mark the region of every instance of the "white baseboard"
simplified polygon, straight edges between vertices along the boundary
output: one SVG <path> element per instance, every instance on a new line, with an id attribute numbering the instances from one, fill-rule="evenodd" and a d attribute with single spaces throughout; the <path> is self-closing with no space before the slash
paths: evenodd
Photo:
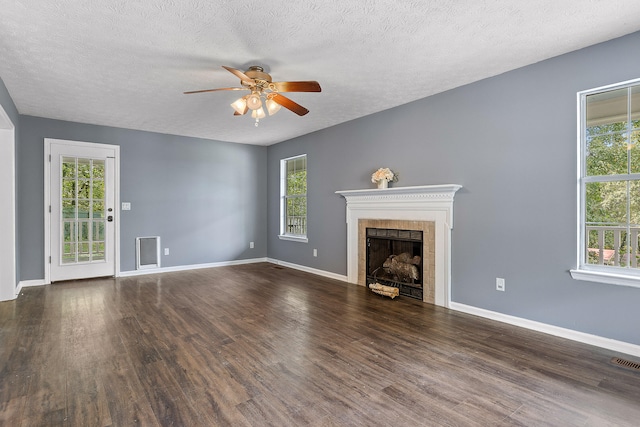
<path id="1" fill-rule="evenodd" d="M 46 285 L 44 279 L 38 279 L 34 280 L 20 281 L 18 285 L 18 289 L 23 289 L 21 288 L 28 287 L 41 286 Z"/>
<path id="2" fill-rule="evenodd" d="M 505 314 L 458 303 L 451 302 L 449 306 L 450 309 L 485 318 L 540 332 L 607 349 L 618 352 L 640 357 L 640 345 L 633 344 L 568 329 Z"/>
<path id="3" fill-rule="evenodd" d="M 348 279 L 346 275 L 341 275 L 334 273 L 305 266 L 295 264 L 270 258 L 267 258 L 267 261 L 271 263 L 302 271 L 321 276 L 341 281 L 348 282 Z"/>
<path id="4" fill-rule="evenodd" d="M 237 260 L 221 262 L 200 264 L 166 267 L 119 272 L 118 277 L 128 277 L 135 276 L 171 272 L 176 272 L 200 269 L 202 269 L 247 264 L 264 262 L 268 262 L 268 258 L 256 258 L 252 259 Z"/>

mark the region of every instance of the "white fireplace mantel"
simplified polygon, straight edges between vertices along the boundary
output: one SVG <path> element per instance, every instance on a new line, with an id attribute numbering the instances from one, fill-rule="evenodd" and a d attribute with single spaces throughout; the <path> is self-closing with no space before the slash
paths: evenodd
<path id="1" fill-rule="evenodd" d="M 448 307 L 451 299 L 450 294 L 451 259 L 451 230 L 453 226 L 453 205 L 454 195 L 462 186 L 454 184 L 434 185 L 389 188 L 383 189 L 347 190 L 335 192 L 346 198 L 347 246 L 347 278 L 350 283 L 358 283 L 358 220 L 363 219 L 430 221 L 435 221 L 435 263 L 436 267 L 435 276 L 435 301 L 436 305 Z"/>

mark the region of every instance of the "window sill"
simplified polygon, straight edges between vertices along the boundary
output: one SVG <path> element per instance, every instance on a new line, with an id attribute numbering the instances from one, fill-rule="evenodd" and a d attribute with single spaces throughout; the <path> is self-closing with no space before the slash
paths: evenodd
<path id="1" fill-rule="evenodd" d="M 278 239 L 283 240 L 291 241 L 307 243 L 309 239 L 305 236 L 284 235 L 278 235 Z"/>
<path id="2" fill-rule="evenodd" d="M 616 285 L 640 288 L 640 276 L 626 275 L 617 273 L 598 271 L 575 269 L 577 270 L 570 270 L 570 274 L 573 279 L 587 281 Z"/>

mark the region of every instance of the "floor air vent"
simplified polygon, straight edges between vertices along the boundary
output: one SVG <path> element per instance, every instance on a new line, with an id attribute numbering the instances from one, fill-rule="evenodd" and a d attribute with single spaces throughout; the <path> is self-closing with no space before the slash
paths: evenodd
<path id="1" fill-rule="evenodd" d="M 634 370 L 640 372 L 640 363 L 635 362 L 623 359 L 616 357 L 615 357 L 611 359 L 611 363 L 620 366 Z"/>

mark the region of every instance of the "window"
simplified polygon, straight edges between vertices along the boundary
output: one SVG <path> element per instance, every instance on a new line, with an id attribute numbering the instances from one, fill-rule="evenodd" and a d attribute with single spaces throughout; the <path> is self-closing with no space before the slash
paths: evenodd
<path id="1" fill-rule="evenodd" d="M 301 155 L 294 157 L 281 160 L 281 225 L 280 238 L 286 240 L 307 241 L 307 155 Z"/>
<path id="2" fill-rule="evenodd" d="M 579 205 L 580 240 L 578 254 L 578 270 L 571 271 L 574 278 L 640 287 L 640 80 L 578 93 L 580 114 Z"/>

